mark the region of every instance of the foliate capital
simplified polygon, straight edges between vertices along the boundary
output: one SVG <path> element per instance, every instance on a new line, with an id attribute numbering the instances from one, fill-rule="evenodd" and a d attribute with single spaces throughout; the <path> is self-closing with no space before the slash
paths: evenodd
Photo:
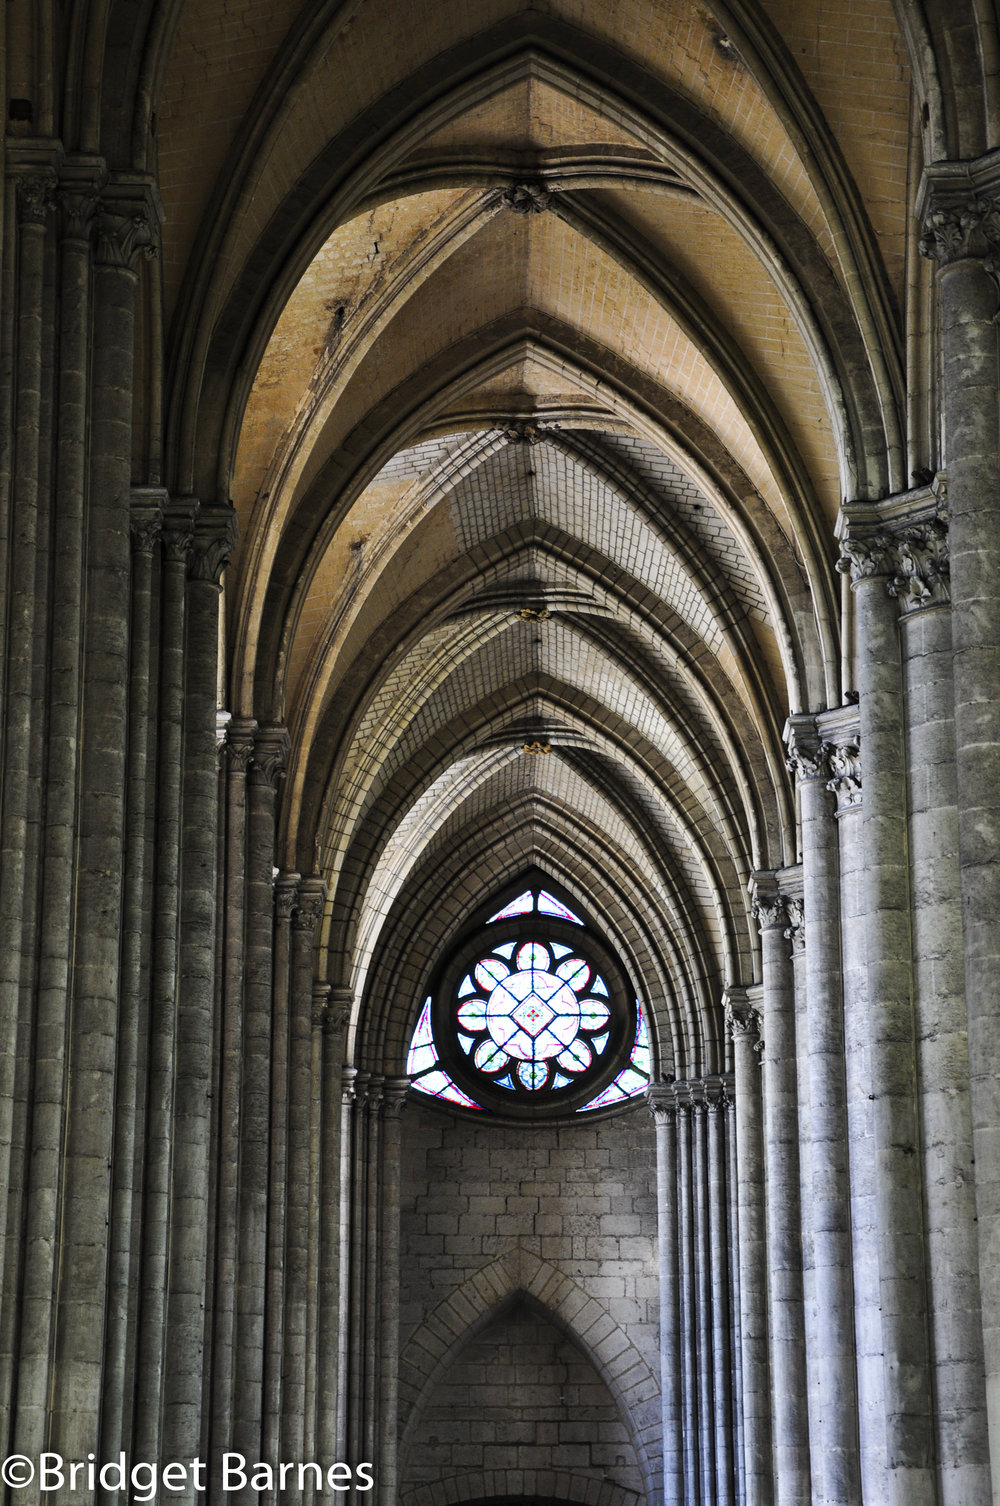
<path id="1" fill-rule="evenodd" d="M 123 212 L 123 206 L 116 205 L 110 208 L 102 207 L 97 215 L 97 243 L 95 257 L 97 264 L 135 272 L 141 261 L 151 259 L 157 255 L 156 230 L 153 219 L 145 207 L 139 207 L 130 212 Z"/>
<path id="2" fill-rule="evenodd" d="M 654 1083 L 647 1088 L 644 1095 L 647 1107 L 657 1126 L 665 1125 L 676 1120 L 677 1106 L 673 1083 Z"/>
<path id="3" fill-rule="evenodd" d="M 290 739 L 287 729 L 279 724 L 258 727 L 254 735 L 254 744 L 251 771 L 254 782 L 276 788 L 278 780 L 284 775 L 287 755 L 290 747 Z"/>
<path id="4" fill-rule="evenodd" d="M 750 996 L 749 991 L 745 986 L 726 988 L 723 997 L 724 1015 L 727 1032 L 733 1040 L 746 1039 L 755 1045 L 761 1038 L 761 1014 Z"/>
<path id="5" fill-rule="evenodd" d="M 21 223 L 39 225 L 44 225 L 56 204 L 56 182 L 54 174 L 35 173 L 16 177 L 17 200 Z"/>
<path id="6" fill-rule="evenodd" d="M 919 247 L 921 254 L 944 265 L 963 259 L 987 259 L 995 255 L 1000 247 L 1000 199 L 990 195 L 980 195 L 973 193 L 956 202 L 933 205 L 924 218 Z"/>
<path id="7" fill-rule="evenodd" d="M 903 531 L 891 542 L 895 574 L 888 584 L 889 593 L 898 599 L 903 613 L 909 613 L 950 602 L 950 563 L 947 518 L 940 516 Z"/>
<path id="8" fill-rule="evenodd" d="M 293 924 L 297 931 L 311 935 L 323 913 L 326 895 L 326 887 L 322 879 L 317 877 L 310 877 L 302 880 L 299 886 L 297 906 Z"/>
<path id="9" fill-rule="evenodd" d="M 829 762 L 831 776 L 826 786 L 836 796 L 838 816 L 850 810 L 860 807 L 862 796 L 862 776 L 860 739 L 856 738 L 841 745 L 830 745 Z"/>
<path id="10" fill-rule="evenodd" d="M 181 498 L 170 502 L 165 506 L 163 532 L 164 557 L 168 562 L 186 564 L 193 545 L 195 521 L 199 504 L 195 498 Z"/>
<path id="11" fill-rule="evenodd" d="M 162 489 L 133 487 L 130 500 L 130 532 L 133 550 L 137 554 L 151 556 L 162 534 L 164 518 L 164 507 L 168 496 Z"/>
<path id="12" fill-rule="evenodd" d="M 786 724 L 784 738 L 787 748 L 786 767 L 801 781 L 827 778 L 827 745 L 817 733 L 814 717 L 808 716 L 791 716 Z"/>
<path id="13" fill-rule="evenodd" d="M 239 535 L 239 530 L 235 510 L 228 506 L 201 508 L 196 523 L 189 573 L 190 579 L 220 587 L 224 572 L 229 563 Z"/>
<path id="14" fill-rule="evenodd" d="M 60 184 L 58 197 L 62 218 L 63 235 L 69 240 L 89 242 L 100 198 L 100 190 L 98 184 Z"/>
<path id="15" fill-rule="evenodd" d="M 382 1090 L 381 1105 L 381 1113 L 384 1120 L 398 1121 L 406 1105 L 410 1082 L 408 1077 L 393 1077 L 385 1079 Z"/>
<path id="16" fill-rule="evenodd" d="M 290 921 L 296 905 L 300 878 L 299 874 L 286 872 L 278 875 L 275 882 L 274 891 L 276 916 L 279 920 Z"/>
<path id="17" fill-rule="evenodd" d="M 805 950 L 805 927 L 804 906 L 801 899 L 789 896 L 785 900 L 785 904 L 787 923 L 783 931 L 785 939 L 790 940 L 793 957 L 803 954 Z"/>
<path id="18" fill-rule="evenodd" d="M 890 555 L 891 541 L 882 533 L 865 538 L 847 538 L 841 541 L 842 554 L 837 566 L 839 572 L 850 575 L 852 585 L 856 585 L 858 581 L 891 574 L 892 563 Z"/>
<path id="19" fill-rule="evenodd" d="M 230 766 L 235 772 L 245 775 L 254 752 L 254 735 L 257 725 L 253 719 L 231 720 L 227 728 L 225 747 Z"/>

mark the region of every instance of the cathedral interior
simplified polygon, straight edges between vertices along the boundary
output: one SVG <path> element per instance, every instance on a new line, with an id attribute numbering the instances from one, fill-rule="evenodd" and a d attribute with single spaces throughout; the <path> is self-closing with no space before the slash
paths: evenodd
<path id="1" fill-rule="evenodd" d="M 0 22 L 5 89 L 0 307 L 0 1492 L 4 1506 L 223 1506 L 1000 1506 L 1000 42 L 993 0 L 6 0 Z"/>

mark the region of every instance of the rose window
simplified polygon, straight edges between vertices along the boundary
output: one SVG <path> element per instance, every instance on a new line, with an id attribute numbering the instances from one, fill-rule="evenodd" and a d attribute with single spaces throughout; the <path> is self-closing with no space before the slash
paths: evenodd
<path id="1" fill-rule="evenodd" d="M 415 1088 L 465 1108 L 484 1108 L 521 1117 L 562 1108 L 570 1111 L 604 1107 L 639 1093 L 649 1082 L 649 1044 L 644 1018 L 616 957 L 576 913 L 546 890 L 529 890 L 487 919 L 453 954 L 421 1012 L 410 1049 L 407 1067 Z"/>

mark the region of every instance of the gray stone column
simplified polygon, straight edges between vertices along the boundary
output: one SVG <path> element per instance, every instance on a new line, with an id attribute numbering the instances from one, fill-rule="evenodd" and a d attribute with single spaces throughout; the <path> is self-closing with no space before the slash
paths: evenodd
<path id="1" fill-rule="evenodd" d="M 754 910 L 761 930 L 763 994 L 763 1132 L 767 1153 L 765 1180 L 767 1217 L 767 1248 L 775 1498 L 779 1506 L 799 1506 L 810 1499 L 806 1360 L 802 1284 L 801 1221 L 799 1200 L 798 1117 L 796 1090 L 795 994 L 790 943 L 785 933 L 789 925 L 788 901 L 780 886 L 781 873 L 757 873 L 753 881 Z"/>
<path id="2" fill-rule="evenodd" d="M 265 1302 L 265 1339 L 263 1369 L 262 1459 L 281 1458 L 285 1353 L 285 1322 L 287 1199 L 289 1194 L 288 1163 L 291 930 L 301 875 L 285 871 L 276 875 L 274 887 L 273 957 L 270 1072 L 270 1130 L 268 1184 L 267 1255 Z M 261 1493 L 262 1506 L 276 1506 L 281 1494 L 276 1483 L 274 1490 Z"/>
<path id="3" fill-rule="evenodd" d="M 759 1054 L 761 1045 L 759 1004 L 762 989 L 733 987 L 727 989 L 725 999 L 726 1022 L 733 1041 L 737 1165 L 736 1170 L 738 1228 L 742 1401 L 744 1444 L 744 1487 L 747 1506 L 774 1506 L 773 1486 L 767 1296 L 767 1246 L 765 1213 L 763 1111 Z"/>
<path id="4" fill-rule="evenodd" d="M 147 1049 L 146 1132 L 134 1439 L 138 1457 L 151 1460 L 160 1457 L 169 1245 L 176 1039 L 177 1034 L 181 819 L 181 780 L 183 763 L 184 651 L 187 564 L 193 537 L 193 507 L 190 500 L 184 504 L 168 503 L 164 510 L 160 589 L 161 616 L 158 712 L 153 928 L 150 982 L 150 1034 Z"/>
<path id="5" fill-rule="evenodd" d="M 810 1226 L 814 1299 L 820 1320 L 809 1335 L 809 1354 L 816 1378 L 812 1473 L 821 1480 L 824 1500 L 835 1506 L 848 1506 L 857 1499 L 860 1486 L 857 1430 L 849 1153 L 844 1042 L 838 829 L 828 785 L 828 752 L 813 717 L 800 715 L 791 717 L 786 730 L 790 767 L 796 772 L 800 807 L 805 954 L 810 1198 L 805 1212 Z"/>
<path id="6" fill-rule="evenodd" d="M 289 736 L 282 726 L 257 728 L 248 786 L 247 841 L 247 920 L 245 957 L 243 1061 L 238 1208 L 239 1238 L 233 1429 L 234 1447 L 249 1458 L 259 1458 L 262 1442 L 271 1094 L 270 1068 L 273 971 L 273 887 L 276 787 L 285 762 Z M 237 1494 L 238 1506 L 255 1506 L 258 1494 L 250 1488 Z"/>
<path id="7" fill-rule="evenodd" d="M 149 1033 L 147 932 L 149 863 L 146 856 L 151 823 L 147 811 L 149 784 L 147 766 L 151 743 L 150 730 L 152 663 L 152 581 L 155 551 L 159 545 L 166 493 L 133 489 L 131 506 L 132 570 L 130 641 L 129 727 L 122 934 L 122 970 L 119 1018 L 107 1324 L 105 1336 L 105 1379 L 102 1397 L 101 1457 L 112 1458 L 130 1439 L 138 1297 L 135 1280 L 140 1239 L 141 1181 L 137 1187 L 136 1149 L 144 1144 L 138 1119 L 146 1104 L 139 1071 Z M 112 1492 L 102 1491 L 99 1499 L 111 1501 Z"/>
<path id="8" fill-rule="evenodd" d="M 993 151 L 976 162 L 936 163 L 926 168 L 917 209 L 924 218 L 923 251 L 938 261 L 941 379 L 949 505 L 959 841 L 978 1239 L 993 1501 L 1000 1504 L 1000 1076 L 996 1065 L 1000 1055 L 1000 531 L 997 520 L 997 497 L 1000 493 L 1000 420 L 997 252 L 1000 241 L 1000 153 Z"/>
<path id="9" fill-rule="evenodd" d="M 327 1003 L 315 1016 L 319 1054 L 320 1115 L 314 1164 L 320 1189 L 316 1240 L 318 1271 L 315 1339 L 317 1352 L 315 1413 L 316 1457 L 337 1460 L 347 1458 L 347 1326 L 349 1315 L 349 1251 L 347 1247 L 348 1208 L 352 1192 L 350 1167 L 354 1069 L 343 1068 L 343 1042 L 351 1005 L 350 989 L 322 986 Z"/>
<path id="10" fill-rule="evenodd" d="M 871 1079 L 866 935 L 866 863 L 862 839 L 861 768 L 859 713 L 856 703 L 819 714 L 816 723 L 827 746 L 830 775 L 827 786 L 835 796 L 839 843 L 841 950 L 844 1003 L 845 1074 L 850 1180 L 851 1241 L 853 1256 L 855 1371 L 857 1387 L 859 1458 L 862 1501 L 879 1499 L 884 1443 L 881 1314 L 878 1245 L 879 1238 L 874 1113 Z"/>
<path id="11" fill-rule="evenodd" d="M 16 1129 L 15 1098 L 25 1099 L 24 1090 L 17 1091 L 18 1018 L 24 969 L 31 947 L 33 900 L 28 891 L 37 880 L 37 862 L 31 862 L 31 777 L 39 708 L 35 702 L 36 586 L 41 524 L 42 436 L 45 423 L 44 372 L 45 281 L 47 226 L 54 204 L 54 174 L 30 171 L 16 178 L 5 202 L 12 230 L 4 237 L 4 255 L 16 269 L 10 280 L 17 295 L 12 335 L 12 450 L 3 457 L 10 465 L 10 488 L 4 487 L 3 577 L 9 588 L 1 635 L 0 675 L 5 695 L 0 783 L 0 1252 L 0 1286 L 4 1318 L 0 1341 L 0 1378 L 10 1386 L 14 1363 L 11 1318 L 16 1309 L 18 1266 L 16 1245 L 8 1249 L 9 1200 L 20 1184 L 24 1128 Z M 56 1220 L 58 1192 L 50 1192 L 51 1219 Z M 48 1384 L 47 1374 L 35 1376 L 36 1392 Z M 63 1096 L 62 1063 L 58 1063 L 60 1104 Z M 8 1423 L 6 1399 L 0 1411 L 0 1423 Z M 47 1031 L 46 1050 L 53 1049 L 52 1033 Z M 68 942 L 72 921 L 65 921 Z"/>
<path id="12" fill-rule="evenodd" d="M 729 1292 L 731 1327 L 730 1349 L 732 1373 L 734 1470 L 736 1506 L 746 1506 L 745 1434 L 744 1421 L 740 1272 L 738 1156 L 736 1127 L 735 1078 L 729 1090 L 725 1120 L 726 1136 L 726 1177 L 728 1190 L 727 1233 L 729 1244 Z"/>
<path id="13" fill-rule="evenodd" d="M 916 1039 L 933 1366 L 935 1437 L 941 1506 L 990 1506 L 991 1494 L 985 1397 L 963 955 L 954 748 L 954 696 L 946 521 L 939 514 L 894 532 L 890 558 L 896 572 L 888 587 L 899 603 L 904 682 Z"/>
<path id="14" fill-rule="evenodd" d="M 727 1236 L 727 1145 L 726 1122 L 729 1113 L 731 1081 L 715 1075 L 705 1081 L 705 1108 L 707 1131 L 707 1186 L 712 1344 L 712 1386 L 714 1402 L 714 1461 L 716 1497 L 721 1506 L 734 1506 L 733 1407 L 730 1355 L 729 1270 L 729 1242 Z"/>
<path id="15" fill-rule="evenodd" d="M 409 1079 L 390 1077 L 384 1083 L 381 1102 L 381 1154 L 380 1223 L 376 1267 L 379 1274 L 378 1291 L 378 1420 L 375 1451 L 371 1460 L 376 1478 L 376 1493 L 380 1506 L 396 1506 L 398 1495 L 398 1447 L 399 1441 L 398 1394 L 400 1262 L 400 1167 L 401 1145 L 400 1123 L 409 1087 Z M 367 1499 L 367 1493 L 355 1492 L 359 1501 Z"/>
<path id="16" fill-rule="evenodd" d="M 707 1136 L 707 1106 L 704 1080 L 688 1082 L 692 1170 L 692 1200 L 694 1327 L 694 1360 L 697 1427 L 697 1451 L 700 1492 L 697 1499 L 708 1506 L 716 1506 L 716 1493 L 713 1376 L 713 1323 L 711 1309 L 711 1279 L 709 1235 Z"/>
<path id="17" fill-rule="evenodd" d="M 163 1444 L 166 1458 L 178 1460 L 204 1454 L 208 1432 L 203 1420 L 205 1381 L 205 1317 L 208 1245 L 214 1032 L 217 991 L 218 821 L 218 763 L 217 712 L 219 607 L 222 577 L 236 540 L 235 516 L 229 507 L 200 507 L 195 527 L 187 592 L 185 659 L 181 892 L 170 1225 L 170 1264 L 167 1307 L 169 1362 L 164 1371 Z M 197 1494 L 191 1481 L 178 1499 L 193 1504 Z"/>
<path id="18" fill-rule="evenodd" d="M 681 1337 L 678 1253 L 677 1145 L 676 1104 L 672 1084 L 657 1084 L 647 1089 L 646 1100 L 654 1120 L 657 1150 L 657 1182 L 661 1403 L 663 1446 L 663 1501 L 671 1506 L 683 1499 L 683 1443 L 679 1359 Z"/>
<path id="19" fill-rule="evenodd" d="M 681 1296 L 680 1360 L 681 1402 L 683 1450 L 684 1500 L 698 1500 L 700 1489 L 698 1440 L 697 1347 L 697 1283 L 695 1261 L 695 1225 L 696 1215 L 694 1194 L 691 1103 L 689 1084 L 675 1084 L 677 1107 L 677 1140 L 679 1281 Z"/>
<path id="20" fill-rule="evenodd" d="M 901 670 L 895 609 L 886 589 L 889 574 L 884 538 L 854 536 L 843 544 L 849 559 L 857 610 L 859 707 L 862 745 L 865 751 L 865 794 L 862 813 L 871 1079 L 874 1113 L 883 1376 L 884 1454 L 881 1493 L 886 1506 L 934 1506 L 936 1499 L 933 1414 L 924 1255 L 924 1217 L 912 994 L 909 879 L 907 868 Z"/>
<path id="21" fill-rule="evenodd" d="M 312 1215 L 311 1158 L 311 1118 L 315 1089 L 313 1077 L 313 998 L 314 934 L 325 902 L 325 886 L 318 876 L 300 880 L 292 920 L 288 1096 L 288 1213 L 285 1255 L 284 1334 L 284 1379 L 282 1397 L 281 1457 L 290 1460 L 316 1457 L 306 1451 L 306 1417 L 315 1407 L 315 1365 L 307 1381 L 307 1361 L 310 1333 L 315 1334 L 309 1323 L 311 1219 Z M 286 1495 L 292 1504 L 302 1498 L 294 1489 Z"/>
<path id="22" fill-rule="evenodd" d="M 216 1249 L 213 1318 L 211 1437 L 215 1452 L 228 1447 L 233 1409 L 235 1321 L 238 1250 L 238 1183 L 243 1043 L 243 999 L 246 911 L 246 829 L 247 773 L 253 754 L 256 723 L 253 719 L 233 719 L 227 729 L 224 756 L 226 799 L 223 904 L 222 1012 L 218 1074 L 220 1105 L 218 1146 L 216 1156 Z"/>
<path id="23" fill-rule="evenodd" d="M 53 538 L 53 584 L 44 847 L 44 889 L 42 894 L 31 1138 L 17 1369 L 14 1449 L 35 1458 L 45 1446 L 60 1180 L 66 1061 L 66 1008 L 71 966 L 79 737 L 79 652 L 83 605 L 83 500 L 86 476 L 87 340 L 89 332 L 92 222 L 97 195 L 82 188 L 64 189 L 60 269 L 61 323 L 56 487 Z M 7 857 L 5 851 L 0 891 L 4 891 Z M 27 771 L 10 769 L 18 778 Z"/>
<path id="24" fill-rule="evenodd" d="M 130 549 L 130 473 L 134 323 L 139 259 L 152 249 L 152 218 L 130 184 L 106 190 L 97 224 L 98 240 L 94 276 L 94 329 L 83 659 L 86 693 L 82 714 L 74 971 L 70 1039 L 56 1351 L 51 1399 L 52 1446 L 68 1458 L 85 1458 L 99 1440 L 109 1232 L 119 998 L 126 779 Z M 70 1502 L 69 1487 L 54 1500 Z"/>

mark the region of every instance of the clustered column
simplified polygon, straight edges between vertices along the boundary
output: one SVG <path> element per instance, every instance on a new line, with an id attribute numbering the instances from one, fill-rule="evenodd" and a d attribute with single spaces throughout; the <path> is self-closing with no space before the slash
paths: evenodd
<path id="1" fill-rule="evenodd" d="M 975 162 L 933 163 L 925 170 L 917 208 L 925 223 L 921 249 L 938 263 L 941 386 L 950 525 L 951 634 L 954 653 L 955 741 L 965 983 L 980 1282 L 989 1439 L 993 1481 L 1000 1482 L 1000 1166 L 1000 1076 L 995 1067 L 1000 1054 L 1000 544 L 996 500 L 1000 492 L 1000 421 L 997 247 L 1000 237 L 1000 155 L 994 151 Z"/>
<path id="2" fill-rule="evenodd" d="M 737 1469 L 733 1446 L 733 1375 L 738 1360 L 729 1297 L 732 1267 L 739 1255 L 729 1192 L 735 1176 L 727 1120 L 732 1111 L 733 1080 L 716 1076 L 688 1081 L 655 1084 L 646 1097 L 656 1124 L 661 1330 L 661 1375 L 664 1428 L 664 1500 L 669 1503 L 688 1501 L 706 1506 L 735 1506 Z"/>

